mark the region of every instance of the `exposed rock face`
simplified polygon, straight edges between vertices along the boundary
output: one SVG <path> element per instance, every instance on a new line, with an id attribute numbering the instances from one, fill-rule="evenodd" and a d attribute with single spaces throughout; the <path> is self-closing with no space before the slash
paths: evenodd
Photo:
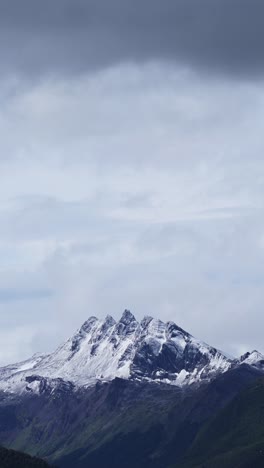
<path id="1" fill-rule="evenodd" d="M 48 388 L 61 386 L 63 381 L 68 385 L 75 387 L 89 386 L 99 381 L 108 381 L 119 378 L 141 381 L 152 381 L 180 386 L 200 383 L 204 381 L 209 381 L 221 373 L 226 372 L 229 368 L 244 364 L 252 365 L 259 368 L 263 367 L 264 357 L 256 351 L 247 354 L 239 360 L 233 360 L 227 357 L 220 351 L 198 340 L 172 322 L 165 323 L 148 315 L 139 323 L 130 311 L 125 310 L 118 323 L 109 314 L 103 321 L 91 316 L 82 326 L 73 337 L 60 346 L 53 354 L 41 356 L 34 356 L 26 361 L 0 369 L 0 390 L 18 393 L 27 391 L 40 392 L 45 386 L 45 379 Z"/>

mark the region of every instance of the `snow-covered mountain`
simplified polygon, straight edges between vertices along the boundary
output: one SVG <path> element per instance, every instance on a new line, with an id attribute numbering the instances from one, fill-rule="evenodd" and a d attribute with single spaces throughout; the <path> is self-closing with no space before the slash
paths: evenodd
<path id="1" fill-rule="evenodd" d="M 240 364 L 246 364 L 254 367 L 260 370 L 264 370 L 264 357 L 261 353 L 256 350 L 253 350 L 255 351 L 245 353 L 245 354 L 240 357 L 236 362 Z"/>
<path id="2" fill-rule="evenodd" d="M 43 387 L 55 388 L 59 386 L 66 385 L 79 387 L 92 385 L 98 381 L 107 381 L 116 378 L 161 382 L 180 386 L 207 381 L 226 371 L 232 367 L 243 363 L 260 367 L 264 361 L 264 357 L 256 352 L 244 356 L 239 360 L 232 360 L 220 351 L 198 340 L 172 322 L 165 322 L 147 316 L 139 323 L 130 311 L 125 310 L 120 320 L 116 322 L 111 316 L 107 316 L 105 320 L 99 320 L 95 317 L 90 317 L 82 326 L 73 337 L 60 346 L 54 353 L 47 355 L 35 355 L 29 360 L 16 364 L 7 366 L 0 369 L 0 390 L 18 393 L 26 391 L 40 392 Z"/>

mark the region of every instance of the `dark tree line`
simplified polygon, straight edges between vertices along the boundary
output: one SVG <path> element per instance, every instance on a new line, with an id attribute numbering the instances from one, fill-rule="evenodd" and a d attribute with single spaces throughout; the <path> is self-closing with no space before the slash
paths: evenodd
<path id="1" fill-rule="evenodd" d="M 46 462 L 42 460 L 35 457 L 32 457 L 23 453 L 12 450 L 7 449 L 0 447 L 0 468 L 52 468 Z"/>

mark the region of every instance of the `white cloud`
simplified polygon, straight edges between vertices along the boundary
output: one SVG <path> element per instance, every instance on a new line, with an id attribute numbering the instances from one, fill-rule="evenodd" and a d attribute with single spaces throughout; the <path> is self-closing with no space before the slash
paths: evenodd
<path id="1" fill-rule="evenodd" d="M 119 315 L 126 306 L 132 308 L 136 315 L 150 314 L 173 320 L 199 337 L 234 354 L 245 347 L 263 350 L 262 331 L 263 234 L 263 173 L 261 126 L 263 119 L 263 84 L 216 81 L 189 71 L 150 64 L 139 69 L 133 66 L 120 67 L 66 81 L 52 80 L 30 85 L 18 81 L 3 87 L 1 92 L 0 131 L 2 136 L 0 144 L 0 251 L 1 257 L 0 290 L 8 290 L 11 295 L 8 304 L 0 301 L 0 322 L 3 333 L 7 333 L 6 354 L 2 359 L 17 359 L 23 354 L 50 349 L 64 339 L 90 315 Z M 24 346 L 14 338 L 22 325 L 29 331 Z M 32 291 L 32 298 L 17 299 L 17 291 Z M 37 292 L 52 291 L 49 295 L 37 298 Z"/>

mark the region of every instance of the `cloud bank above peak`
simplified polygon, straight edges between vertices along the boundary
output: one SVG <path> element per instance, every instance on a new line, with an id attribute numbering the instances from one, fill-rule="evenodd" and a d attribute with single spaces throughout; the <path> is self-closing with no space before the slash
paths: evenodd
<path id="1" fill-rule="evenodd" d="M 118 317 L 124 308 L 130 308 L 138 318 L 148 315 L 174 321 L 194 335 L 234 355 L 256 348 L 263 352 L 262 319 L 263 250 L 264 246 L 263 189 L 264 175 L 263 150 L 264 93 L 262 61 L 262 2 L 239 0 L 129 1 L 49 0 L 45 2 L 9 0 L 0 4 L 0 176 L 0 327 L 5 346 L 0 351 L 0 362 L 7 363 L 38 351 L 50 351 L 75 330 L 90 315 Z"/>
<path id="2" fill-rule="evenodd" d="M 128 0 L 64 0 L 37 2 L 30 0 L 8 0 L 0 3 L 0 36 L 1 74 L 24 74 L 27 78 L 40 77 L 51 74 L 75 75 L 127 63 L 141 64 L 145 62 L 159 62 L 184 65 L 188 67 L 218 74 L 244 78 L 262 76 L 264 69 L 262 46 L 264 38 L 263 25 L 264 6 L 262 0 L 174 0 L 136 0 L 132 2 Z"/>

